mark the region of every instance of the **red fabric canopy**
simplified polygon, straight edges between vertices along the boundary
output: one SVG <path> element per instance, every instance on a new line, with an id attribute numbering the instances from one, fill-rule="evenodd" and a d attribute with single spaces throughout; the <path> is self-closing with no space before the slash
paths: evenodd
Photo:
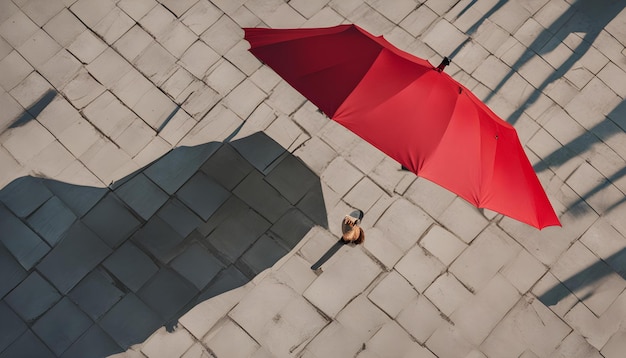
<path id="1" fill-rule="evenodd" d="M 251 52 L 275 71 L 327 115 L 396 160 L 411 171 L 444 187 L 478 207 L 490 209 L 539 228 L 560 223 L 522 147 L 514 128 L 495 114 L 466 88 L 444 72 L 438 70 L 427 61 L 397 49 L 383 38 L 374 36 L 355 25 L 341 25 L 336 27 L 312 29 L 274 29 L 252 28 L 245 29 L 245 37 L 251 44 Z"/>

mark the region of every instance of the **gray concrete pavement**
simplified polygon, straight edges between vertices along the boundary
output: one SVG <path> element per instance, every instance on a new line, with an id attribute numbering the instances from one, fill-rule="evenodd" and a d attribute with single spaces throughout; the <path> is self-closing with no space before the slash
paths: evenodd
<path id="1" fill-rule="evenodd" d="M 626 347 L 626 133 L 626 2 L 619 0 L 450 1 L 434 0 L 0 0 L 0 357 L 381 357 L 499 358 L 504 357 L 622 357 Z M 324 115 L 247 51 L 241 27 L 318 27 L 352 22 L 433 63 L 455 54 L 447 72 L 471 89 L 499 115 L 515 125 L 529 157 L 563 225 L 540 231 L 488 210 L 478 210 L 450 192 L 400 169 L 398 164 Z M 317 272 L 309 268 L 339 239 L 341 218 L 355 208 L 363 209 L 366 240 L 363 246 L 342 246 Z"/>

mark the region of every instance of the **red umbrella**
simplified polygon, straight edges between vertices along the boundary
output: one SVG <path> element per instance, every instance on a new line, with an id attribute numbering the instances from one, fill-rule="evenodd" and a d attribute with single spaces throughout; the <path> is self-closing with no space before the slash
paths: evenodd
<path id="1" fill-rule="evenodd" d="M 522 147 L 514 128 L 495 114 L 469 90 L 442 71 L 446 65 L 445 61 L 437 68 L 425 60 L 399 50 L 381 36 L 376 37 L 355 25 L 341 25 L 328 28 L 296 29 L 245 28 L 245 38 L 251 45 L 251 52 L 275 71 L 327 115 L 382 151 L 416 174 L 440 185 L 480 208 L 487 208 L 539 228 L 561 225 Z"/>

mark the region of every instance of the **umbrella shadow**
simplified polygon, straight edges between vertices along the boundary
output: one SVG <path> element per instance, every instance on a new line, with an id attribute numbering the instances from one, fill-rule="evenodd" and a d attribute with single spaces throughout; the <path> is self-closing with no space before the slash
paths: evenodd
<path id="1" fill-rule="evenodd" d="M 625 1 L 605 0 L 576 0 L 547 28 L 537 35 L 526 51 L 511 66 L 511 70 L 505 76 L 486 97 L 483 101 L 488 102 L 526 62 L 535 56 L 547 53 L 553 50 L 571 34 L 582 34 L 581 42 L 572 49 L 571 55 L 550 74 L 546 79 L 541 82 L 508 118 L 509 123 L 515 124 L 527 107 L 533 104 L 547 87 L 556 80 L 563 77 L 585 54 L 607 24 L 617 16 L 626 5 Z M 495 13 L 506 1 L 500 0 L 489 13 Z M 473 34 L 485 17 L 470 28 L 468 35 Z"/>
<path id="2" fill-rule="evenodd" d="M 17 178 L 0 191 L 0 310 L 1 324 L 0 352 L 36 352 L 35 356 L 92 357 L 106 356 L 124 351 L 132 345 L 142 342 L 162 326 L 173 331 L 179 318 L 200 302 L 245 284 L 283 257 L 315 226 L 329 227 L 319 178 L 302 162 L 265 134 L 258 132 L 242 139 L 174 149 L 156 161 L 105 188 L 82 186 L 32 176 Z"/>
<path id="3" fill-rule="evenodd" d="M 552 306 L 557 304 L 569 295 L 576 295 L 580 301 L 584 301 L 592 297 L 595 291 L 593 285 L 599 281 L 615 272 L 624 279 L 626 280 L 626 248 L 618 251 L 604 260 L 599 260 L 590 266 L 552 287 L 538 297 L 541 302 L 548 306 Z M 575 294 L 579 291 L 579 295 Z"/>

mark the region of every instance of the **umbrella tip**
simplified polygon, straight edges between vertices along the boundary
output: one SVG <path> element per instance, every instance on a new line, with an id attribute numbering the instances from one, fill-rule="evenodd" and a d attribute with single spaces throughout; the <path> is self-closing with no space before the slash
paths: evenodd
<path id="1" fill-rule="evenodd" d="M 444 58 L 437 68 L 435 69 L 439 72 L 442 72 L 446 66 L 450 64 L 450 59 L 448 57 L 444 57 Z"/>

